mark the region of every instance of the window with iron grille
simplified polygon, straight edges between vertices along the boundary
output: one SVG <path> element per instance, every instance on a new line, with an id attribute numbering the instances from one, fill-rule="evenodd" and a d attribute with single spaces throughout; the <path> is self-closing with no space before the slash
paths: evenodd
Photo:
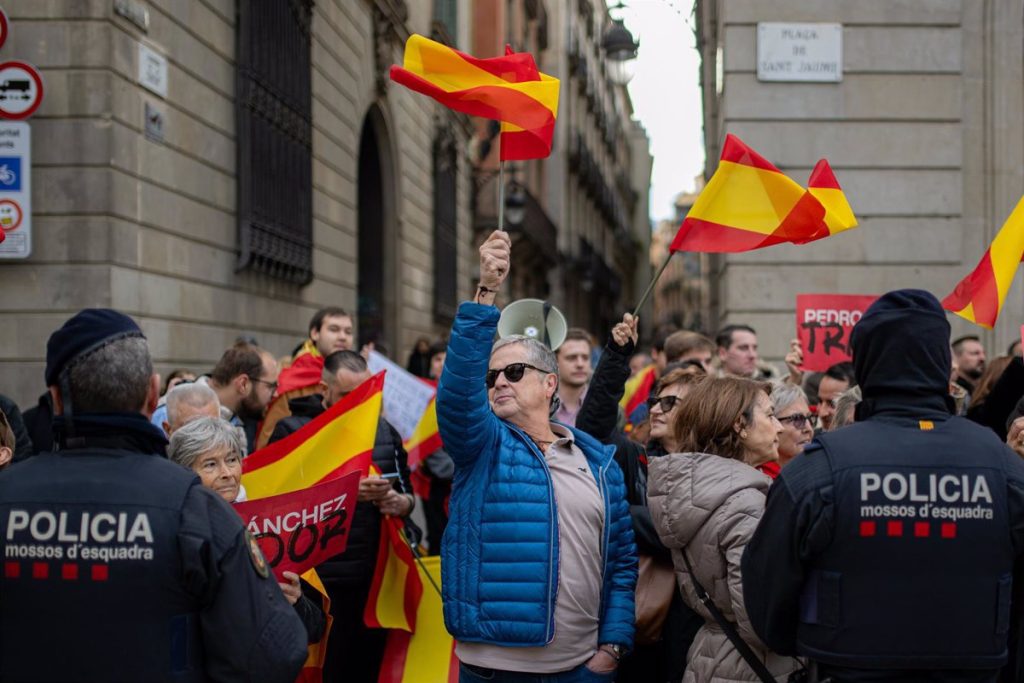
<path id="1" fill-rule="evenodd" d="M 435 318 L 438 323 L 448 325 L 454 319 L 457 305 L 457 239 L 456 235 L 457 205 L 457 156 L 454 134 L 449 126 L 439 130 L 433 146 L 433 213 L 434 311 Z"/>
<path id="2" fill-rule="evenodd" d="M 312 278 L 312 163 L 311 140 L 311 20 L 313 0 L 238 0 L 238 53 L 236 106 L 238 178 L 239 270 L 250 269 L 298 284 L 307 284 Z"/>

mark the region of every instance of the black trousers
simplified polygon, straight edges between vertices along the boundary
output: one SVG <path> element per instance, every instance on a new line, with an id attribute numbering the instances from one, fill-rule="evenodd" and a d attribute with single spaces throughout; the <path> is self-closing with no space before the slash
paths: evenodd
<path id="1" fill-rule="evenodd" d="M 370 586 L 368 579 L 365 583 L 325 584 L 331 603 L 331 613 L 334 619 L 328 641 L 324 667 L 324 683 L 377 683 L 388 631 L 384 629 L 367 628 L 363 621 L 363 612 Z"/>

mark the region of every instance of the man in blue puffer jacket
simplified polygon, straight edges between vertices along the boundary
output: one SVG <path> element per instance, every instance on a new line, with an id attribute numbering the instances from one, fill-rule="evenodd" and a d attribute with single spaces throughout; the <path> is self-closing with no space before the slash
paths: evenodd
<path id="1" fill-rule="evenodd" d="M 480 284 L 474 301 L 461 304 L 452 331 L 436 401 L 440 434 L 456 466 L 450 503 L 450 520 L 442 542 L 442 573 L 445 623 L 457 642 L 461 681 L 570 683 L 614 680 L 618 659 L 632 646 L 637 559 L 622 473 L 613 459 L 614 450 L 583 433 L 548 420 L 551 401 L 557 389 L 557 366 L 552 351 L 532 338 L 510 337 L 492 344 L 500 315 L 493 298 L 509 272 L 510 242 L 507 233 L 495 231 L 480 249 Z"/>

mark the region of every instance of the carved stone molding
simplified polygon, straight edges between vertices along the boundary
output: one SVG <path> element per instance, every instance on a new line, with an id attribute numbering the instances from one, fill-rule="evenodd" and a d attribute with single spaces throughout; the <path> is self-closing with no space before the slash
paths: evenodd
<path id="1" fill-rule="evenodd" d="M 377 94 L 381 96 L 385 95 L 389 81 L 389 72 L 393 57 L 393 45 L 394 41 L 403 42 L 408 38 L 409 34 L 406 24 L 408 17 L 408 8 L 404 0 L 375 0 L 373 6 L 373 35 L 374 39 L 375 79 Z"/>

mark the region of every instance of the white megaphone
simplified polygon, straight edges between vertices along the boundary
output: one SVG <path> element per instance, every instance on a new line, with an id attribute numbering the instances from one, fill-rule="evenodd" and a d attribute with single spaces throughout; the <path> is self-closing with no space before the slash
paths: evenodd
<path id="1" fill-rule="evenodd" d="M 507 305 L 501 313 L 497 329 L 499 337 L 503 338 L 514 335 L 520 335 L 538 340 L 554 351 L 562 344 L 566 337 L 568 326 L 565 318 L 559 310 L 548 302 L 537 299 L 520 299 Z"/>

